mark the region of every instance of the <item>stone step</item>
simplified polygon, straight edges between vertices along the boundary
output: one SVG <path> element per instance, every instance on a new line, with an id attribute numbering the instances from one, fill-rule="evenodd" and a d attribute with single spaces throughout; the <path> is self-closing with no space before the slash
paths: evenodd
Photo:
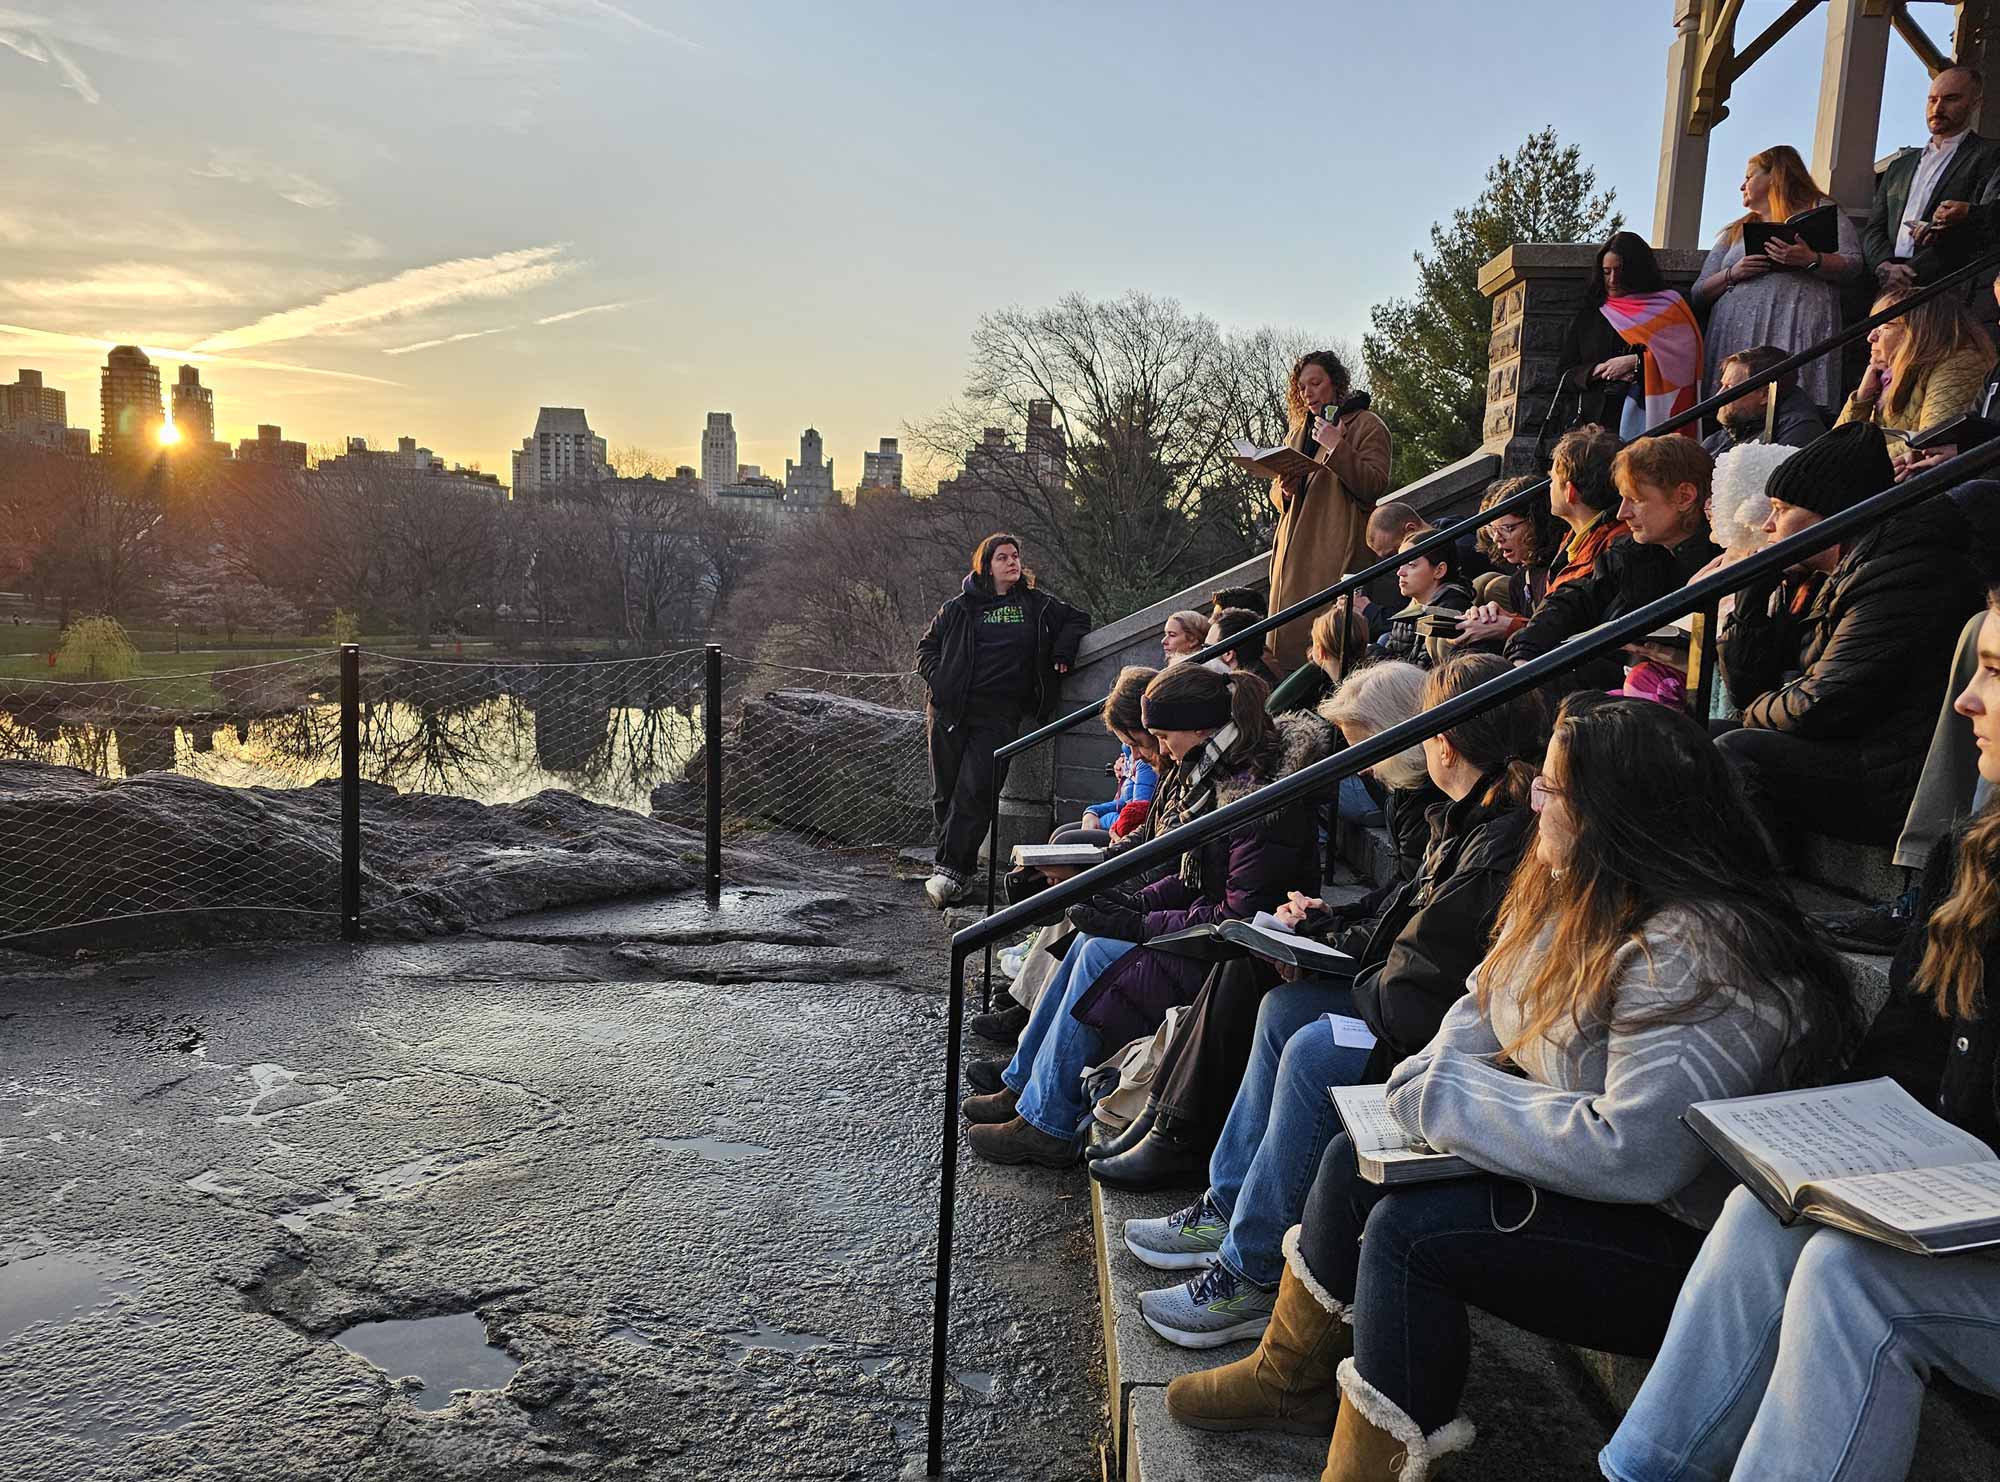
<path id="1" fill-rule="evenodd" d="M 1793 840 L 1794 874 L 1850 899 L 1870 904 L 1891 900 L 1904 891 L 1907 873 L 1894 865 L 1892 847 L 1859 845 L 1808 832 Z"/>

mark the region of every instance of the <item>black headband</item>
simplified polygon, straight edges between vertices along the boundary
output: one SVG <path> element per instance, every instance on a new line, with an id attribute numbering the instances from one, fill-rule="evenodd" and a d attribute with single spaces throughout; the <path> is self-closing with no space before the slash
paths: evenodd
<path id="1" fill-rule="evenodd" d="M 1163 700 L 1149 695 L 1142 698 L 1142 714 L 1146 729 L 1156 731 L 1190 731 L 1220 729 L 1232 720 L 1231 696 L 1226 692 L 1210 700 L 1195 699 Z"/>

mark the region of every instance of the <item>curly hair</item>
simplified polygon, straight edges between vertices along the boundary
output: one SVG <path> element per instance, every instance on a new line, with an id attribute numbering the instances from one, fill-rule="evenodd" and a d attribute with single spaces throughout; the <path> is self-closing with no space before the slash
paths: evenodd
<path id="1" fill-rule="evenodd" d="M 1345 397 L 1351 387 L 1350 373 L 1337 355 L 1329 350 L 1314 350 L 1301 355 L 1292 367 L 1287 384 L 1287 408 L 1293 427 L 1301 427 L 1316 408 L 1308 406 L 1300 390 L 1300 379 L 1308 366 L 1317 365 L 1327 374 L 1333 385 L 1337 397 Z"/>

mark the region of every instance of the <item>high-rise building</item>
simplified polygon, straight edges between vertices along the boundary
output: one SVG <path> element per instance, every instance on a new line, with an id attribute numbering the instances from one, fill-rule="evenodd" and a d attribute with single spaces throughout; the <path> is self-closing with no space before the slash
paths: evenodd
<path id="1" fill-rule="evenodd" d="M 903 486 L 903 457 L 899 450 L 898 438 L 881 438 L 878 452 L 864 452 L 864 472 L 859 488 L 865 490 L 900 492 Z"/>
<path id="2" fill-rule="evenodd" d="M 307 465 L 307 449 L 304 442 L 283 440 L 281 427 L 275 425 L 259 424 L 256 439 L 242 439 L 237 446 L 236 457 L 238 461 L 274 464 L 302 469 Z"/>
<path id="3" fill-rule="evenodd" d="M 99 449 L 108 457 L 150 456 L 160 450 L 159 435 L 165 420 L 159 371 L 137 346 L 123 345 L 112 349 L 101 374 L 102 429 Z"/>
<path id="4" fill-rule="evenodd" d="M 541 407 L 534 432 L 512 456 L 514 495 L 552 492 L 565 484 L 596 481 L 609 476 L 607 441 L 592 432 L 583 408 Z"/>
<path id="5" fill-rule="evenodd" d="M 830 504 L 834 498 L 834 480 L 832 460 L 823 458 L 823 440 L 817 430 L 809 427 L 803 432 L 800 442 L 800 456 L 797 463 L 786 460 L 785 496 L 788 503 L 802 505 Z"/>
<path id="6" fill-rule="evenodd" d="M 215 453 L 213 391 L 201 384 L 198 370 L 194 365 L 183 364 L 171 394 L 172 420 L 178 435 L 178 446 L 190 452 Z"/>
<path id="7" fill-rule="evenodd" d="M 412 474 L 440 481 L 437 487 L 449 487 L 504 498 L 506 493 L 497 476 L 458 464 L 447 465 L 445 460 L 428 448 L 418 445 L 413 437 L 401 436 L 394 450 L 370 449 L 364 437 L 348 437 L 344 453 L 322 459 L 315 473 L 333 476 L 381 471 Z"/>
<path id="8" fill-rule="evenodd" d="M 704 491 L 713 497 L 724 487 L 738 482 L 737 441 L 731 412 L 709 412 L 702 439 L 701 468 Z"/>
<path id="9" fill-rule="evenodd" d="M 62 428 L 67 426 L 66 395 L 62 391 L 46 387 L 40 370 L 19 369 L 17 381 L 10 385 L 0 385 L 0 430 L 26 431 L 31 428 L 51 426 Z"/>

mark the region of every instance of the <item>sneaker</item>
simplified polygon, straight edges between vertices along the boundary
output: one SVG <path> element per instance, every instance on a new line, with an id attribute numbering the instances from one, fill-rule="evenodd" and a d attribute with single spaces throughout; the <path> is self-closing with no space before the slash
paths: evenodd
<path id="1" fill-rule="evenodd" d="M 1813 919 L 1839 946 L 1853 951 L 1876 954 L 1893 953 L 1900 947 L 1911 926 L 1916 904 L 1916 892 L 1913 888 L 1891 902 L 1853 911 L 1817 914 Z"/>
<path id="2" fill-rule="evenodd" d="M 1141 1313 L 1148 1326 L 1168 1341 L 1184 1348 L 1207 1349 L 1238 1341 L 1260 1338 L 1270 1323 L 1277 1297 L 1277 1287 L 1265 1288 L 1242 1279 L 1218 1260 L 1197 1278 L 1170 1288 L 1141 1294 Z"/>
<path id="3" fill-rule="evenodd" d="M 1023 943 L 1005 948 L 996 957 L 996 966 L 1002 975 L 1011 982 L 1019 977 L 1024 966 L 1030 944 Z"/>
<path id="4" fill-rule="evenodd" d="M 924 889 L 926 896 L 935 909 L 943 912 L 956 900 L 962 888 L 960 884 L 944 874 L 938 873 L 930 876 L 925 882 Z"/>
<path id="5" fill-rule="evenodd" d="M 1002 1009 L 972 1016 L 968 1026 L 973 1034 L 992 1043 L 1007 1046 L 1016 1044 L 1030 1017 L 1030 1010 L 1017 1004 Z"/>
<path id="6" fill-rule="evenodd" d="M 1228 1229 L 1228 1222 L 1204 1195 L 1193 1205 L 1160 1219 L 1131 1219 L 1124 1223 L 1124 1242 L 1133 1257 L 1157 1270 L 1198 1270 L 1208 1265 L 1217 1254 Z"/>

